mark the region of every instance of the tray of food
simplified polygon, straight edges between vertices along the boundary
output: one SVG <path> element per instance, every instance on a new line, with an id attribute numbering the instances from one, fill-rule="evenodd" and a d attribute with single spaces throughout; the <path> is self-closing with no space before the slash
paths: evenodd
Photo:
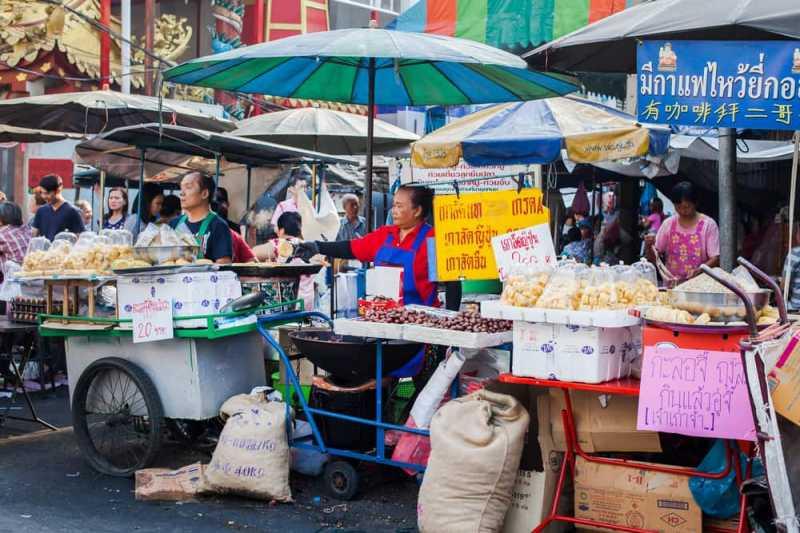
<path id="1" fill-rule="evenodd" d="M 222 265 L 220 269 L 232 271 L 241 277 L 262 278 L 291 277 L 298 277 L 304 275 L 316 275 L 322 268 L 324 264 L 292 264 L 270 263 L 234 263 L 236 264 Z"/>
<path id="2" fill-rule="evenodd" d="M 670 290 L 670 306 L 676 309 L 685 311 L 702 318 L 703 322 L 724 323 L 743 321 L 746 316 L 745 306 L 738 296 L 708 275 L 703 273 Z M 714 269 L 714 274 L 739 287 L 752 303 L 756 313 L 760 313 L 769 302 L 772 291 L 768 289 L 762 289 L 754 281 L 743 274 L 730 274 L 720 269 Z"/>
<path id="3" fill-rule="evenodd" d="M 113 272 L 118 275 L 137 275 L 146 274 L 151 275 L 189 273 L 210 271 L 219 269 L 219 265 L 214 264 L 211 260 L 201 259 L 193 263 L 181 264 L 160 264 L 154 265 L 144 262 L 130 266 L 125 266 L 118 268 L 114 268 Z"/>

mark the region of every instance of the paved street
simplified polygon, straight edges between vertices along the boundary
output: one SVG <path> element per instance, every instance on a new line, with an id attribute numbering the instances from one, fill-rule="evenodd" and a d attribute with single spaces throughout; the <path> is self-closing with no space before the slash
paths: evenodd
<path id="1" fill-rule="evenodd" d="M 0 533 L 91 531 L 95 532 L 128 531 L 155 532 L 270 531 L 295 532 L 332 531 L 384 531 L 388 532 L 415 531 L 416 484 L 389 472 L 367 469 L 361 481 L 366 485 L 356 501 L 344 503 L 326 498 L 321 480 L 293 475 L 292 490 L 297 503 L 276 505 L 238 498 L 205 498 L 201 501 L 181 504 L 166 502 L 135 502 L 133 480 L 105 477 L 91 470 L 81 459 L 69 423 L 66 389 L 62 388 L 54 395 L 36 399 L 36 404 L 44 418 L 62 428 L 58 432 L 41 431 L 33 425 L 11 421 L 0 428 Z M 157 466 L 177 467 L 199 460 L 208 462 L 208 455 L 169 447 Z M 0 400 L 0 413 L 8 401 Z"/>

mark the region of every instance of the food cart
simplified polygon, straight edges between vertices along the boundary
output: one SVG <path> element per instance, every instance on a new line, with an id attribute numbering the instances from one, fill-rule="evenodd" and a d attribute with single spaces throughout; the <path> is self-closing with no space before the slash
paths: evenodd
<path id="1" fill-rule="evenodd" d="M 38 318 L 41 336 L 64 338 L 74 427 L 80 450 L 94 470 L 110 475 L 127 476 L 151 463 L 158 453 L 167 429 L 177 438 L 190 439 L 198 434 L 196 422 L 216 418 L 221 404 L 231 396 L 265 385 L 264 345 L 256 329 L 256 315 L 296 309 L 297 300 L 266 301 L 264 292 L 243 295 L 233 266 L 191 264 L 168 266 L 156 262 L 152 267 L 124 268 L 99 274 L 50 271 L 26 278 L 69 287 L 81 282 L 91 295 L 101 284 L 117 286 L 116 313 L 106 317 L 94 312 L 94 298 L 89 312 L 82 313 L 80 292 L 65 289 L 61 313 L 55 314 L 51 306 Z M 158 162 L 157 174 L 161 174 L 165 162 L 175 162 L 175 153 L 182 157 L 184 171 L 192 169 L 189 159 L 213 159 L 218 176 L 222 160 L 251 167 L 299 162 L 347 162 L 333 157 L 263 142 L 175 126 L 148 124 L 112 130 L 80 145 L 76 151 L 84 156 L 91 154 L 91 162 L 99 168 L 114 167 L 120 175 L 130 175 L 131 164 L 139 164 L 139 188 L 148 176 L 147 163 Z M 168 302 L 167 324 L 147 323 L 145 332 L 133 326 L 137 297 L 143 300 L 152 297 Z M 292 265 L 273 265 L 262 268 L 261 276 L 299 276 Z M 155 342 L 137 342 L 150 335 L 151 328 L 164 334 Z M 304 268 L 320 269 L 319 265 Z"/>

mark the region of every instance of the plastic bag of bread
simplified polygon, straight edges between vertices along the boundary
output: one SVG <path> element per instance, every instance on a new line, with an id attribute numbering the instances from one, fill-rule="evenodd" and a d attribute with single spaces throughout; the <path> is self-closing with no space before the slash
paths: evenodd
<path id="1" fill-rule="evenodd" d="M 583 289 L 577 309 L 583 311 L 605 310 L 618 308 L 619 304 L 617 298 L 614 272 L 610 267 L 604 266 L 591 268 L 587 277 L 587 281 Z"/>
<path id="2" fill-rule="evenodd" d="M 552 268 L 548 267 L 519 267 L 505 278 L 503 291 L 501 297 L 502 302 L 509 305 L 521 307 L 534 307 L 545 289 L 552 273 Z"/>
<path id="3" fill-rule="evenodd" d="M 576 310 L 580 305 L 584 288 L 587 286 L 590 269 L 585 265 L 573 262 L 563 262 L 555 269 L 541 295 L 534 306 L 538 308 L 566 310 Z"/>

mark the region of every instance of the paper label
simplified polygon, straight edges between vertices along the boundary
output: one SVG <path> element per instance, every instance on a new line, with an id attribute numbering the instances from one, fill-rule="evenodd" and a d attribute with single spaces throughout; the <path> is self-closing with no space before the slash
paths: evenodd
<path id="1" fill-rule="evenodd" d="M 171 301 L 163 299 L 147 299 L 142 302 L 132 306 L 133 340 L 134 343 L 139 343 L 170 339 L 174 338 L 172 305 Z"/>

